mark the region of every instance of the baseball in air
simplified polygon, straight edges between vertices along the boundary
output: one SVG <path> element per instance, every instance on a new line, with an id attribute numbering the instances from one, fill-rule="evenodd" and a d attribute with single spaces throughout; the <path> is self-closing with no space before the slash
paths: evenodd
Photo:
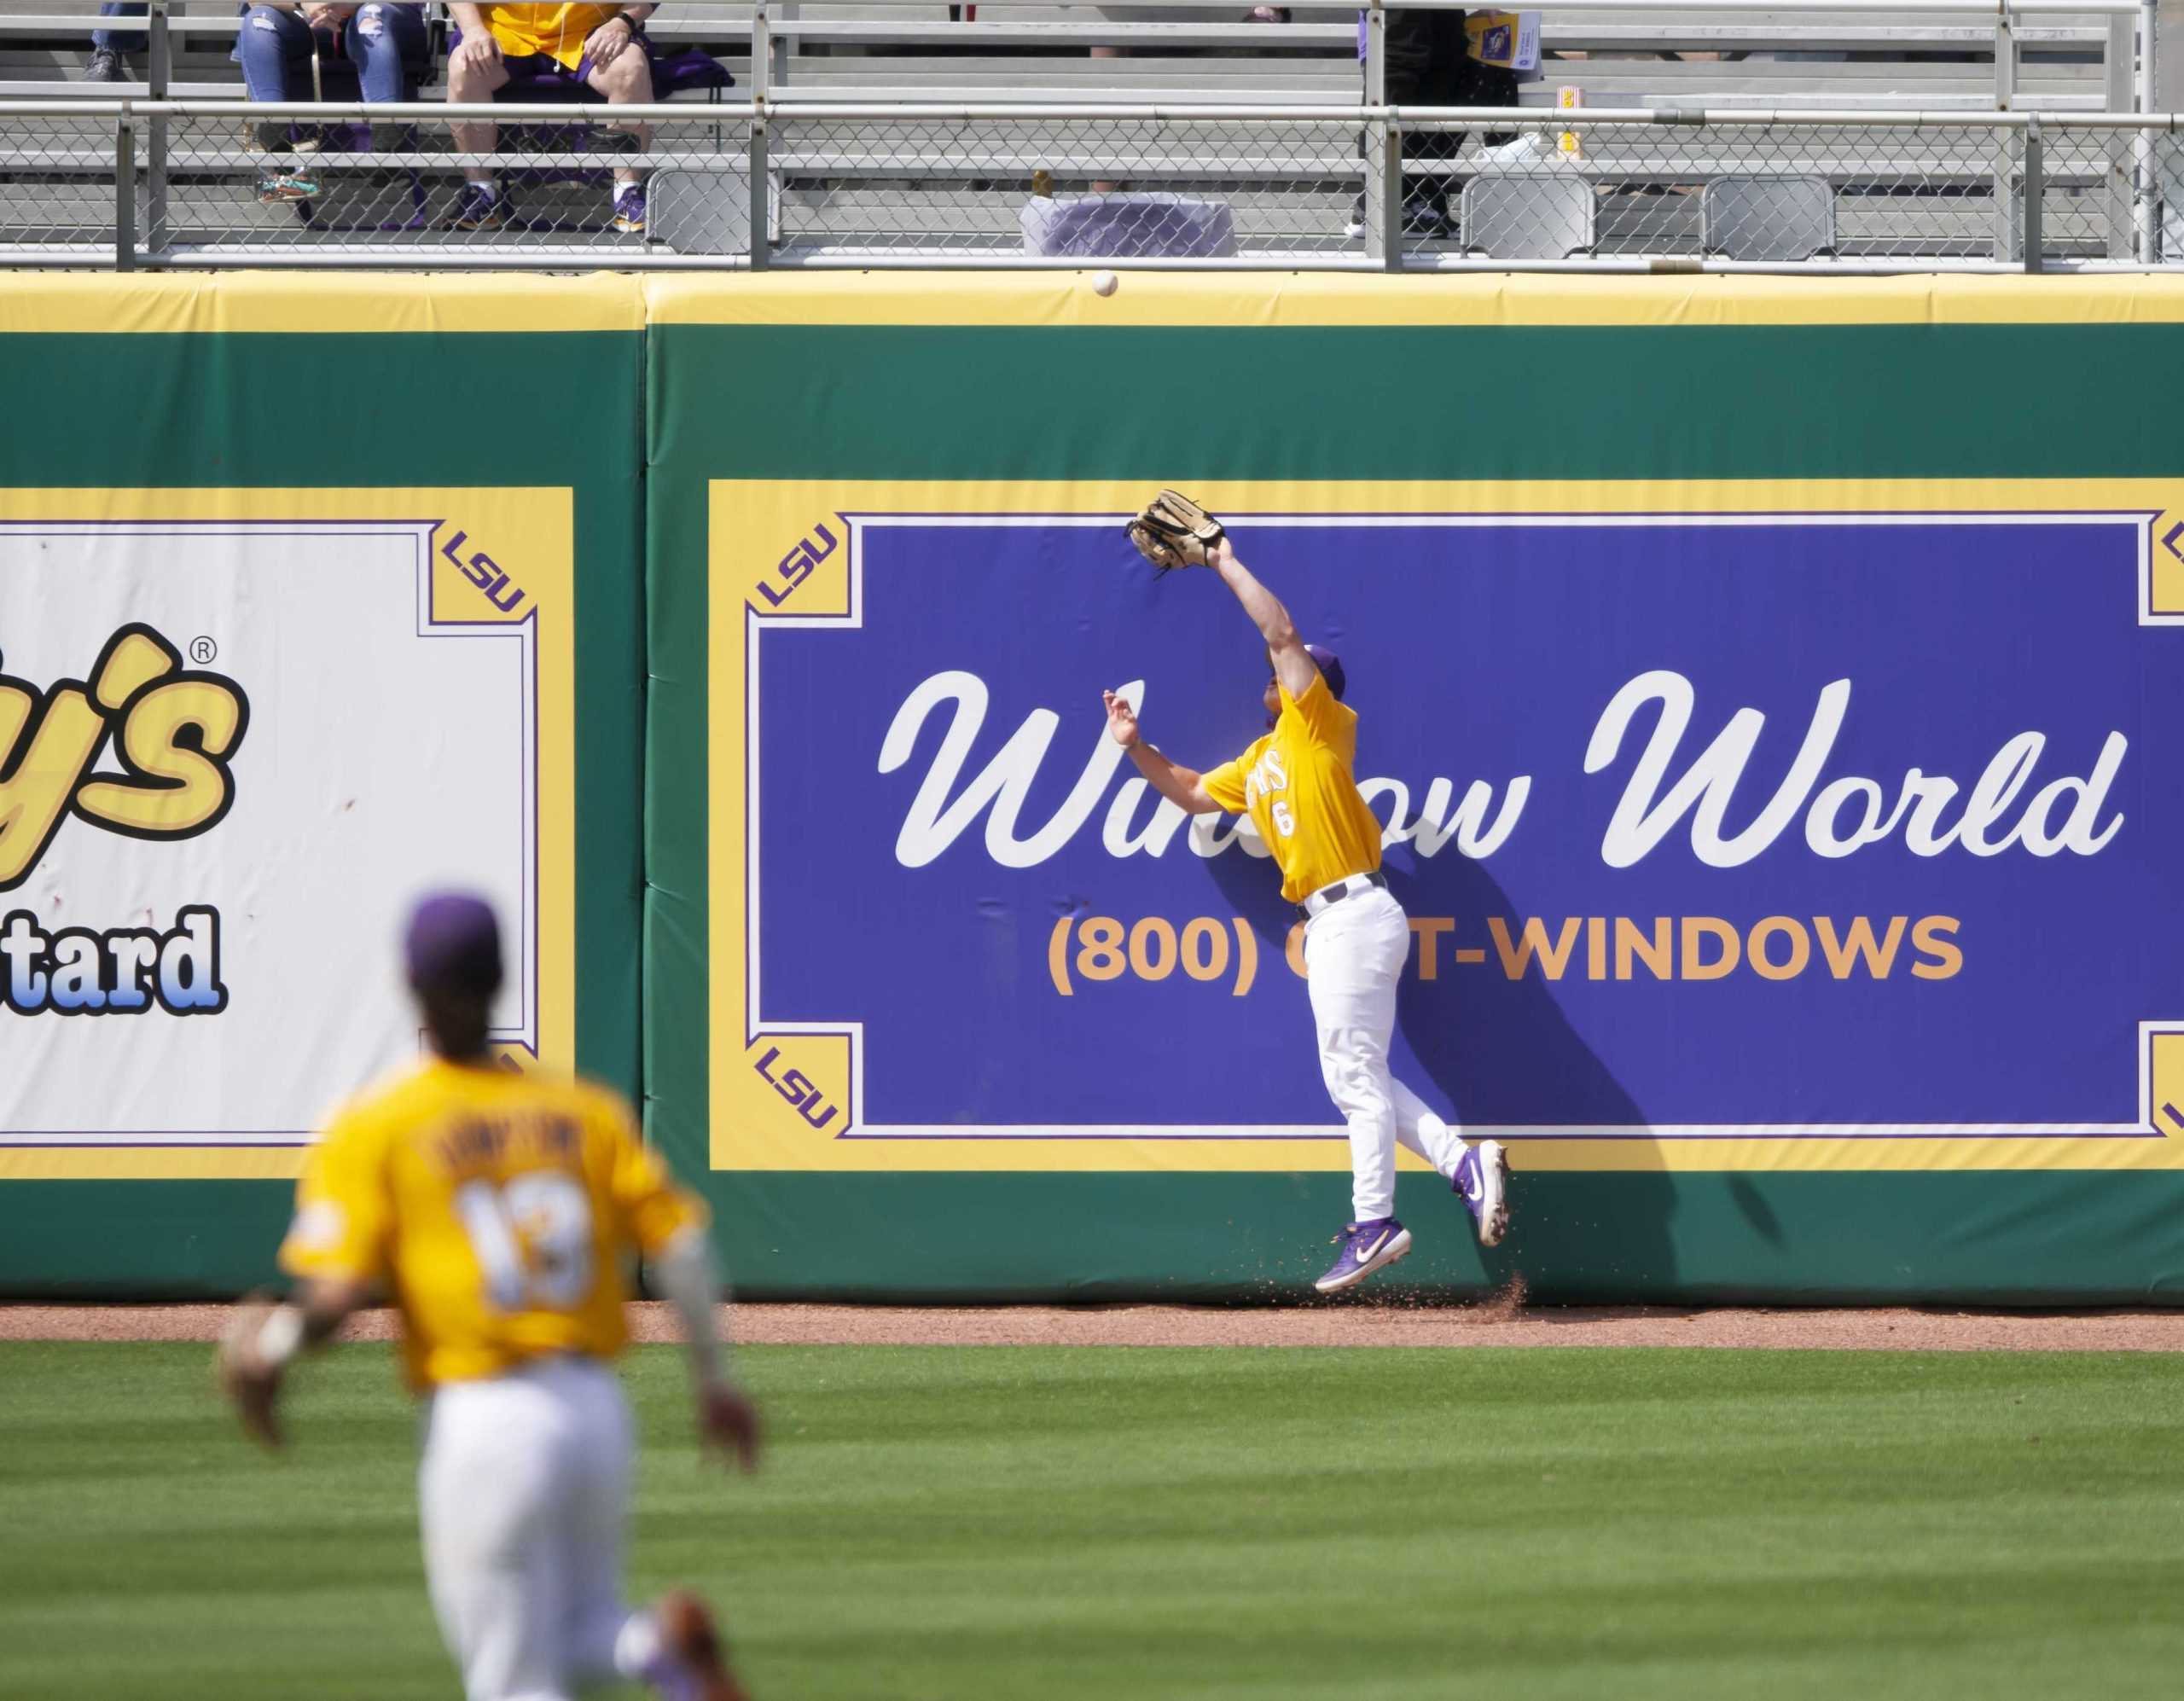
<path id="1" fill-rule="evenodd" d="M 1095 274 L 1092 281 L 1092 287 L 1095 293 L 1102 297 L 1111 296 L 1118 286 L 1116 274 L 1109 270 L 1101 270 Z"/>

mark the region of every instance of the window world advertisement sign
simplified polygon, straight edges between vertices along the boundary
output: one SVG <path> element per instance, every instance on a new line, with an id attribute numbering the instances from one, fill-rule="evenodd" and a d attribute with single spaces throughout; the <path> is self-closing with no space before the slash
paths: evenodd
<path id="1" fill-rule="evenodd" d="M 2080 1169 L 2184 1166 L 2184 490 L 2143 480 L 1225 486 L 1196 489 L 1311 639 L 1341 653 L 1359 723 L 1358 781 L 1383 823 L 1387 873 L 1411 920 L 1394 1070 L 1470 1130 L 1514 1141 L 1529 1169 Z M 1258 636 L 1211 575 L 1151 576 L 1119 529 L 1147 491 L 1127 486 L 719 482 L 712 486 L 709 784 L 712 1162 L 729 1170 L 1298 1170 L 1347 1162 L 1311 1044 L 1297 921 L 1260 847 L 1234 818 L 1187 819 L 1149 792 L 1103 732 L 1102 688 L 1130 695 L 1153 742 L 1199 769 L 1234 756 L 1263 729 Z"/>

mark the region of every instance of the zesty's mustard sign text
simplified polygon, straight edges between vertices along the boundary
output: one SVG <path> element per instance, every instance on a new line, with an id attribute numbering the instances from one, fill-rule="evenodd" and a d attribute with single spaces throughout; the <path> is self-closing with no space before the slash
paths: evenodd
<path id="1" fill-rule="evenodd" d="M 47 687 L 7 674 L 0 657 L 0 893 L 17 888 L 32 874 L 70 816 L 92 827 L 150 842 L 186 839 L 210 831 L 230 810 L 235 795 L 232 761 L 249 725 L 248 698 L 233 678 L 184 665 L 182 653 L 154 628 L 133 622 L 114 632 L 84 680 L 62 679 Z M 16 1013 L 115 1014 L 160 1008 L 175 1015 L 218 1013 L 228 1001 L 220 975 L 219 914 L 209 904 L 183 904 L 171 930 L 133 926 L 102 930 L 71 926 L 49 932 L 34 913 L 19 909 L 0 918 L 0 1007 Z"/>

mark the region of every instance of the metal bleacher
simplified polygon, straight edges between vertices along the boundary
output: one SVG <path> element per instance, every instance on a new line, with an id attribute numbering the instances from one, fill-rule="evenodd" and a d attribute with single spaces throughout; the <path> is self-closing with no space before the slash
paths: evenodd
<path id="1" fill-rule="evenodd" d="M 706 48 L 735 76 L 708 135 L 664 125 L 651 161 L 729 175 L 764 171 L 768 264 L 1001 263 L 1021 253 L 1018 215 L 1027 194 L 1082 194 L 1136 187 L 1227 199 L 1246 253 L 1299 264 L 1471 264 L 1461 235 L 1405 237 L 1380 212 L 1362 249 L 1350 230 L 1373 180 L 1354 110 L 1376 99 L 1350 5 L 1299 4 L 1287 24 L 1244 22 L 1245 6 L 1066 7 L 992 0 L 966 9 L 911 0 L 767 4 L 669 1 L 647 26 L 658 42 Z M 1769 10 L 1703 0 L 1554 5 L 1543 9 L 1542 74 L 1519 94 L 1542 160 L 1594 185 L 1599 205 L 1585 254 L 1539 253 L 1542 263 L 1769 252 L 1765 241 L 1716 242 L 1702 229 L 1701 189 L 1757 174 L 1830 185 L 1838 235 L 1827 259 L 1876 263 L 2128 262 L 2147 227 L 2145 185 L 2156 175 L 2126 130 L 2051 134 L 2042 154 L 2038 123 L 2130 113 L 2143 101 L 2134 10 L 2024 10 L 1953 1 L 1921 9 L 1865 0 Z M 61 102 L 124 100 L 211 102 L 239 99 L 232 5 L 179 0 L 167 6 L 166 63 L 131 61 L 131 83 L 90 86 L 77 79 L 97 9 L 87 0 L 0 0 L 0 248 L 20 261 L 43 242 L 61 258 L 114 239 L 112 119 L 72 128 Z M 161 165 L 146 249 L 154 264 L 306 257 L 527 263 L 569 249 L 573 211 L 535 231 L 436 246 L 418 232 L 241 205 L 237 162 L 215 157 L 235 125 L 178 110 L 154 122 Z M 415 152 L 381 162 L 451 181 L 446 128 L 421 117 Z M 1583 144 L 1561 143 L 1542 113 L 1571 89 L 1583 113 L 1631 112 L 1623 126 L 1581 118 Z M 1476 119 L 1449 189 L 1452 206 L 1485 133 Z M 636 263 L 699 262 L 648 243 Z M 713 246 L 709 263 L 759 262 Z M 444 96 L 438 63 L 419 99 Z M 1704 114 L 1705 125 L 1664 125 L 1673 114 Z"/>
<path id="2" fill-rule="evenodd" d="M 1627 10 L 1555 10 L 1541 26 L 1546 75 L 1521 91 L 1525 105 L 1553 104 L 1557 87 L 1577 87 L 1586 107 L 1976 110 L 1999 105 L 2057 112 L 2129 110 L 2132 69 L 2129 16 L 2029 12 L 1975 22 L 1960 12 L 1773 9 L 1681 10 L 1671 5 L 1642 17 Z M 1175 21 L 1110 21 L 1094 8 L 986 2 L 973 21 L 951 20 L 946 4 L 791 3 L 772 7 L 776 89 L 868 101 L 973 99 L 1033 90 L 1090 99 L 1174 98 L 1328 102 L 1356 100 L 1362 90 L 1355 26 L 1345 14 L 1302 14 L 1286 26 L 1242 22 L 1245 6 L 1175 11 Z M 78 77 L 98 8 L 89 0 L 0 0 L 0 98 L 49 98 Z M 235 9 L 212 0 L 176 0 L 170 15 L 211 30 L 177 38 L 170 94 L 209 98 L 240 89 L 228 55 Z M 752 8 L 720 0 L 669 1 L 648 26 L 655 37 L 706 46 L 749 87 Z M 75 30 L 16 31 L 16 19 L 82 19 Z M 1127 57 L 1092 57 L 1094 47 L 1127 49 Z"/>

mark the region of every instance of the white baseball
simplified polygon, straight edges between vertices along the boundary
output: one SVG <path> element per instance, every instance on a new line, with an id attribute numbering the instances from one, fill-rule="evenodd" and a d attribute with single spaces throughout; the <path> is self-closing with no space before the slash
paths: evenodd
<path id="1" fill-rule="evenodd" d="M 1102 297 L 1111 296 L 1118 286 L 1116 274 L 1109 270 L 1101 270 L 1095 275 L 1092 280 L 1092 287 L 1095 293 Z"/>

